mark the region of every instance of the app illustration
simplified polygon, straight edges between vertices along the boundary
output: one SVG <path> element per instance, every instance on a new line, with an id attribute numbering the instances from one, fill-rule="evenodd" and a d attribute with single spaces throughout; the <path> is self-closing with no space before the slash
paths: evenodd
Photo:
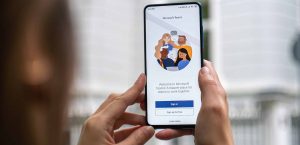
<path id="1" fill-rule="evenodd" d="M 146 89 L 147 93 L 147 120 L 150 125 L 190 125 L 195 124 L 201 105 L 200 92 L 198 82 L 198 74 L 201 67 L 201 29 L 200 10 L 197 4 L 183 4 L 179 5 L 148 6 L 145 10 L 145 65 L 147 76 L 147 85 Z M 189 6 L 194 6 L 194 8 L 189 8 Z"/>
<path id="2" fill-rule="evenodd" d="M 178 71 L 184 69 L 190 63 L 192 56 L 192 48 L 191 46 L 187 44 L 187 37 L 184 35 L 176 35 L 178 31 L 171 31 L 171 35 L 170 33 L 164 33 L 161 38 L 158 42 L 155 47 L 155 53 L 154 55 L 157 60 L 158 64 L 164 69 L 170 71 Z M 176 43 L 174 40 L 176 40 L 177 39 Z"/>

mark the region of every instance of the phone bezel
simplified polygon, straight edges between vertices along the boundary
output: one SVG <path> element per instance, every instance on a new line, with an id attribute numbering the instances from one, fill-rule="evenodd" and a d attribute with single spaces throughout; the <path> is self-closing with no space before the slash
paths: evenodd
<path id="1" fill-rule="evenodd" d="M 176 5 L 180 5 L 195 4 L 199 6 L 199 7 L 200 27 L 201 48 L 200 49 L 201 57 L 200 59 L 201 63 L 201 67 L 203 67 L 203 51 L 204 45 L 203 38 L 203 34 L 202 15 L 202 7 L 200 3 L 196 2 L 183 2 L 179 3 L 173 3 L 155 4 L 150 4 L 145 6 L 144 9 L 144 48 L 144 67 L 145 75 L 147 75 L 147 71 L 146 48 L 146 10 L 148 7 L 167 6 Z M 146 121 L 147 125 L 150 125 L 157 129 L 162 128 L 167 128 L 182 129 L 186 128 L 187 129 L 195 128 L 195 124 L 190 124 L 166 125 L 153 125 L 149 124 L 148 120 L 147 101 L 147 84 L 146 82 L 145 89 L 145 103 Z"/>

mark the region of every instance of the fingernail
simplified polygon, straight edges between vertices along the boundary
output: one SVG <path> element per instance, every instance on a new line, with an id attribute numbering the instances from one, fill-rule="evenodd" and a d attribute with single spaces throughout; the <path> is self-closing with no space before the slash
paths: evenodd
<path id="1" fill-rule="evenodd" d="M 211 74 L 209 69 L 205 66 L 202 68 L 201 68 L 200 72 L 202 72 L 200 73 L 208 78 L 206 79 L 213 80 L 213 78 Z"/>

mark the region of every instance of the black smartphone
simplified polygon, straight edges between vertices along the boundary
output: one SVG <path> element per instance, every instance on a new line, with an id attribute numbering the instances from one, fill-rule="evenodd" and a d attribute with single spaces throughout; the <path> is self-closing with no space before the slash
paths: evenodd
<path id="1" fill-rule="evenodd" d="M 203 33 L 201 7 L 200 3 L 192 2 L 187 3 L 181 3 L 159 4 L 147 5 L 144 9 L 144 43 L 145 65 L 145 73 L 147 76 L 147 83 L 145 88 L 146 102 L 146 113 L 147 123 L 155 128 L 194 128 L 199 110 L 200 110 L 201 104 L 200 92 L 198 82 L 198 73 L 203 64 L 203 57 L 202 53 L 203 45 Z"/>

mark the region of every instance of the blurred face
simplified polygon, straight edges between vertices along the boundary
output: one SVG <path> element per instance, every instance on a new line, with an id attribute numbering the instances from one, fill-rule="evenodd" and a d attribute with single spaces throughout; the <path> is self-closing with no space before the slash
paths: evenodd
<path id="1" fill-rule="evenodd" d="M 6 112 L 10 114 L 1 118 L 0 132 L 4 131 L 8 139 L 7 142 L 10 142 L 11 138 L 15 139 L 17 143 L 13 142 L 13 144 L 40 145 L 46 145 L 59 144 L 63 136 L 64 123 L 67 121 L 66 111 L 69 92 L 69 86 L 72 80 L 73 56 L 71 23 L 67 7 L 67 3 L 63 0 L 44 0 L 40 1 L 34 0 L 28 0 L 26 5 L 22 5 L 24 1 L 3 1 L 4 5 L 2 14 L 4 15 L 3 20 L 6 31 L 3 32 L 4 36 L 8 35 L 1 49 L 6 53 L 1 53 L 3 60 L 1 64 L 1 85 L 1 89 L 5 88 L 1 95 L 1 106 L 0 113 Z M 16 124 L 16 121 L 21 123 Z"/>
<path id="2" fill-rule="evenodd" d="M 186 59 L 186 55 L 188 54 L 181 52 L 179 52 L 179 58 L 184 59 Z"/>
<path id="3" fill-rule="evenodd" d="M 178 44 L 182 45 L 186 43 L 186 39 L 183 37 L 179 37 L 178 40 Z"/>
<path id="4" fill-rule="evenodd" d="M 61 2 L 56 2 L 50 3 L 46 2 L 39 4 L 45 6 L 41 11 L 34 11 L 29 14 L 26 20 L 27 24 L 24 24 L 25 36 L 21 46 L 24 62 L 23 67 L 24 69 L 22 81 L 31 92 L 24 92 L 24 96 L 28 97 L 27 102 L 29 107 L 28 112 L 31 124 L 27 125 L 33 130 L 27 132 L 32 132 L 35 139 L 38 144 L 44 144 L 48 142 L 49 144 L 57 144 L 54 142 L 59 141 L 61 137 L 62 130 L 66 122 L 66 118 L 65 113 L 67 106 L 69 86 L 72 80 L 73 56 L 71 44 L 71 34 L 68 29 L 69 25 L 67 16 L 67 11 Z M 54 143 L 49 142 L 50 139 Z"/>
<path id="5" fill-rule="evenodd" d="M 39 33 L 41 32 L 41 28 L 36 26 L 34 23 L 38 23 L 39 21 L 32 19 L 31 21 L 29 21 L 28 25 L 26 28 L 25 36 L 23 42 L 23 48 L 21 48 L 24 56 L 21 58 L 24 58 L 23 62 L 24 67 L 23 80 L 27 85 L 32 86 L 37 86 L 46 82 L 50 79 L 51 73 L 51 63 L 48 57 L 46 57 L 45 50 L 49 49 L 44 45 L 40 42 L 43 40 L 39 39 L 43 36 Z"/>

